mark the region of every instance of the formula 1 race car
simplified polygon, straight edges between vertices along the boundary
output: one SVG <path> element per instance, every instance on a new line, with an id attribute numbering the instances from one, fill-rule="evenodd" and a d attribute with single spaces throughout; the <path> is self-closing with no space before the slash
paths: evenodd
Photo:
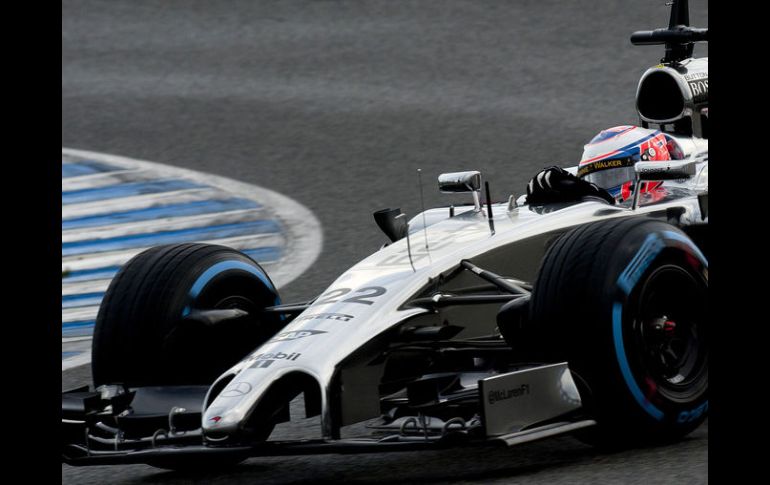
<path id="1" fill-rule="evenodd" d="M 341 275 L 322 294 L 307 302 L 285 304 L 264 269 L 244 254 L 230 248 L 204 244 L 167 245 L 148 249 L 124 265 L 111 283 L 100 308 L 93 338 L 92 367 L 95 385 L 62 393 L 62 461 L 72 465 L 144 463 L 174 469 L 231 465 L 253 456 L 433 449 L 451 446 L 512 445 L 565 433 L 602 446 L 625 446 L 681 438 L 705 420 L 708 412 L 708 58 L 692 59 L 694 43 L 708 40 L 707 29 L 690 28 L 687 1 L 673 1 L 669 28 L 633 33 L 632 44 L 665 44 L 665 58 L 641 76 L 635 105 L 644 130 L 653 125 L 679 148 L 678 156 L 667 160 L 635 159 L 622 167 L 632 179 L 624 197 L 561 190 L 558 197 L 539 197 L 535 186 L 554 185 L 548 174 L 535 179 L 527 196 L 491 203 L 489 186 L 476 171 L 445 173 L 437 180 L 441 192 L 471 194 L 473 203 L 427 210 L 408 221 L 398 208 L 379 210 L 373 217 L 391 241 Z M 276 425 L 291 420 L 289 404 L 302 393 L 306 417 L 320 416 L 321 437 L 293 441 L 269 439 Z M 583 162 L 563 176 L 579 178 Z"/>

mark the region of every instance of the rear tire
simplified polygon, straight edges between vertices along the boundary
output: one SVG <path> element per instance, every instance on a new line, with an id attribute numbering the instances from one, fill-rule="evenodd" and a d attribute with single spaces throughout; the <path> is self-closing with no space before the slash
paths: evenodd
<path id="1" fill-rule="evenodd" d="M 272 336 L 284 325 L 280 316 L 260 313 L 265 307 L 281 303 L 277 291 L 263 269 L 246 255 L 227 247 L 203 244 L 176 244 L 151 248 L 137 255 L 122 267 L 109 286 L 98 313 L 93 337 L 92 370 L 95 385 L 121 383 L 131 387 L 165 385 L 203 385 L 212 383 L 218 376 Z M 248 312 L 249 316 L 210 326 L 184 319 L 192 310 L 238 308 Z"/>
<path id="2" fill-rule="evenodd" d="M 546 360 L 566 361 L 579 378 L 585 408 L 596 418 L 599 425 L 582 434 L 584 440 L 601 446 L 619 447 L 678 439 L 692 431 L 706 418 L 708 409 L 708 272 L 706 259 L 694 243 L 677 227 L 648 218 L 624 218 L 603 221 L 581 226 L 561 236 L 546 252 L 532 295 L 530 322 Z"/>

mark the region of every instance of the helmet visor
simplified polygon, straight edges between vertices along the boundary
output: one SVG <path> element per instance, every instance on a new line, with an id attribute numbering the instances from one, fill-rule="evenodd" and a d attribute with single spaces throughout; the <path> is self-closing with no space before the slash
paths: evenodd
<path id="1" fill-rule="evenodd" d="M 626 158 L 607 160 L 601 160 L 587 164 L 578 170 L 578 176 L 606 190 L 610 190 L 619 186 L 626 182 L 635 180 L 635 174 L 634 165 L 638 157 L 626 157 Z"/>

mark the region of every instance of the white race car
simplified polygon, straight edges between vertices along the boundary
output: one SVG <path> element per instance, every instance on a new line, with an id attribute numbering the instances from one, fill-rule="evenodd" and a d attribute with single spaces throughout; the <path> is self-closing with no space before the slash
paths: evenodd
<path id="1" fill-rule="evenodd" d="M 674 160 L 637 160 L 630 168 L 633 196 L 620 203 L 582 190 L 559 191 L 550 175 L 534 180 L 528 196 L 492 204 L 488 183 L 483 204 L 481 174 L 473 171 L 447 173 L 439 177 L 440 191 L 470 193 L 473 203 L 427 210 L 409 221 L 397 208 L 375 212 L 375 219 L 391 241 L 337 278 L 322 294 L 307 302 L 283 304 L 270 278 L 256 262 L 231 248 L 202 244 L 182 244 L 150 248 L 127 263 L 112 281 L 100 308 L 93 339 L 93 390 L 84 388 L 62 393 L 62 461 L 74 465 L 141 463 L 170 468 L 229 465 L 251 456 L 427 449 L 450 446 L 511 445 L 573 431 L 588 442 L 622 446 L 682 437 L 703 422 L 708 413 L 708 58 L 692 60 L 693 42 L 707 41 L 707 30 L 687 26 L 687 1 L 674 1 L 669 28 L 633 34 L 633 44 L 665 44 L 667 57 L 641 77 L 636 105 L 643 129 L 655 124 L 682 152 Z M 290 420 L 289 403 L 302 393 L 307 417 L 320 415 L 321 436 L 292 442 L 269 439 L 275 425 Z M 643 197 L 642 185 L 661 182 L 665 191 L 658 198 Z M 560 195 L 538 199 L 537 185 Z"/>

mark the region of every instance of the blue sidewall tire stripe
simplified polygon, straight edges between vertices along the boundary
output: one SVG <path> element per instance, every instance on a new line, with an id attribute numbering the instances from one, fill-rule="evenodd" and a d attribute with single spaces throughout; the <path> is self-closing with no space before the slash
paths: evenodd
<path id="1" fill-rule="evenodd" d="M 658 421 L 663 419 L 664 413 L 651 403 L 644 395 L 635 380 L 633 376 L 625 353 L 622 330 L 622 303 L 616 301 L 613 306 L 612 318 L 613 322 L 613 334 L 617 359 L 624 379 L 635 400 L 648 414 Z"/>
<path id="2" fill-rule="evenodd" d="M 229 260 L 216 263 L 201 274 L 193 284 L 188 294 L 189 301 L 194 301 L 210 281 L 220 274 L 227 271 L 234 270 L 242 270 L 250 273 L 256 276 L 271 290 L 277 294 L 277 291 L 264 272 L 258 268 L 242 261 L 236 260 Z M 183 310 L 182 317 L 187 316 L 191 310 L 189 303 Z M 274 305 L 280 304 L 280 297 L 277 296 Z"/>
<path id="3" fill-rule="evenodd" d="M 701 251 L 685 236 L 673 231 L 663 231 L 659 233 L 654 233 L 649 235 L 636 254 L 617 280 L 618 286 L 627 297 L 633 288 L 652 262 L 665 247 L 661 240 L 667 238 L 683 244 L 696 255 L 703 265 L 708 268 L 707 260 Z M 622 318 L 623 302 L 615 301 L 612 308 L 613 337 L 616 356 L 623 378 L 632 395 L 639 405 L 655 420 L 660 421 L 664 420 L 665 414 L 645 397 L 633 376 L 630 367 L 624 348 Z M 702 403 L 697 409 L 703 408 Z"/>

